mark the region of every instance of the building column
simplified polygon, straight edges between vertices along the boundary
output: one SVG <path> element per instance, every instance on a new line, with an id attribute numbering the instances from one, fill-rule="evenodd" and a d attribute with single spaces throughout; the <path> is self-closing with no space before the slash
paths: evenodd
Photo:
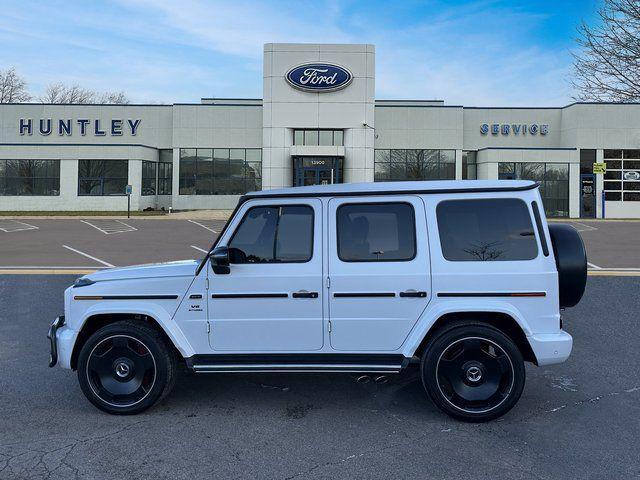
<path id="1" fill-rule="evenodd" d="M 456 150 L 455 153 L 455 179 L 457 180 L 461 180 L 462 178 L 463 167 L 462 164 L 462 150 Z"/>
<path id="2" fill-rule="evenodd" d="M 580 197 L 581 193 L 580 176 L 580 163 L 569 163 L 569 190 L 568 194 L 569 208 L 569 218 L 580 218 Z"/>
<path id="3" fill-rule="evenodd" d="M 600 174 L 595 174 L 596 198 L 596 218 L 603 218 L 603 204 L 602 200 L 603 192 L 604 184 L 603 186 L 604 175 Z M 604 150 L 599 148 L 596 152 L 596 162 L 599 163 L 604 162 Z M 605 216 L 606 214 L 606 204 L 605 206 Z"/>

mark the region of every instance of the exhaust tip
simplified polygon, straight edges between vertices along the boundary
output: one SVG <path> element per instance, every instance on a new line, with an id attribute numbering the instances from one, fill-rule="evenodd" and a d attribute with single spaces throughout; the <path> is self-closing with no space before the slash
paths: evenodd
<path id="1" fill-rule="evenodd" d="M 381 375 L 376 377 L 375 376 L 374 381 L 375 383 L 380 385 L 385 384 L 389 381 L 388 377 L 383 375 Z"/>

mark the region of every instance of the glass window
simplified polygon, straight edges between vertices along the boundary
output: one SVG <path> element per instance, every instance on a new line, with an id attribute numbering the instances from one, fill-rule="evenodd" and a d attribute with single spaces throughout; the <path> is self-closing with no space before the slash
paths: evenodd
<path id="1" fill-rule="evenodd" d="M 172 171 L 173 164 L 166 162 L 160 162 L 158 165 L 158 195 L 172 195 L 172 180 L 173 176 Z"/>
<path id="2" fill-rule="evenodd" d="M 128 160 L 78 160 L 78 196 L 96 196 L 125 195 L 126 187 L 128 183 Z"/>
<path id="3" fill-rule="evenodd" d="M 462 151 L 462 179 L 466 179 L 473 180 L 477 179 L 477 151 Z"/>
<path id="4" fill-rule="evenodd" d="M 234 234 L 229 244 L 231 263 L 267 263 L 290 262 L 305 262 L 311 260 L 313 248 L 313 209 L 305 205 L 288 205 L 284 206 L 252 207 L 248 210 Z"/>
<path id="5" fill-rule="evenodd" d="M 516 199 L 481 199 L 477 200 L 452 200 L 439 203 L 436 210 L 440 241 L 444 258 L 450 261 L 499 261 L 530 260 L 537 257 L 537 244 L 528 208 L 523 201 Z"/>
<path id="6" fill-rule="evenodd" d="M 455 179 L 455 150 L 393 149 L 391 150 L 376 150 L 374 158 L 374 181 L 432 180 L 447 179 Z"/>
<path id="7" fill-rule="evenodd" d="M 580 149 L 580 174 L 593 174 L 593 165 L 596 161 L 596 149 Z"/>
<path id="8" fill-rule="evenodd" d="M 306 130 L 304 133 L 304 144 L 307 145 L 312 146 L 316 146 L 318 145 L 318 141 L 319 133 L 317 130 Z"/>
<path id="9" fill-rule="evenodd" d="M 532 180 L 540 183 L 540 191 L 545 209 L 546 215 L 550 217 L 567 217 L 569 214 L 569 164 L 565 163 L 516 162 L 503 162 L 498 164 L 498 178 L 506 180 Z"/>
<path id="10" fill-rule="evenodd" d="M 60 160 L 25 160 L 0 160 L 0 196 L 58 196 L 60 193 Z"/>
<path id="11" fill-rule="evenodd" d="M 261 149 L 180 149 L 180 195 L 237 195 L 262 188 L 261 179 L 262 168 Z"/>
<path id="12" fill-rule="evenodd" d="M 337 213 L 337 240 L 338 255 L 341 260 L 347 262 L 378 261 L 405 261 L 414 259 L 416 252 L 415 224 L 413 207 L 406 203 L 390 203 L 368 204 L 347 204 L 339 207 Z"/>
<path id="13" fill-rule="evenodd" d="M 607 171 L 604 175 L 604 183 L 605 199 L 611 201 L 635 202 L 640 200 L 638 193 L 640 189 L 640 150 L 605 150 L 605 159 L 607 166 Z M 615 160 L 607 159 L 608 158 L 616 158 Z"/>
<path id="14" fill-rule="evenodd" d="M 141 191 L 141 195 L 145 196 L 154 195 L 156 194 L 156 188 L 157 166 L 156 162 L 146 161 L 142 161 L 142 172 Z"/>
<path id="15" fill-rule="evenodd" d="M 296 129 L 294 132 L 294 145 L 323 146 L 343 146 L 344 138 L 344 132 L 341 130 L 329 130 L 307 129 Z"/>

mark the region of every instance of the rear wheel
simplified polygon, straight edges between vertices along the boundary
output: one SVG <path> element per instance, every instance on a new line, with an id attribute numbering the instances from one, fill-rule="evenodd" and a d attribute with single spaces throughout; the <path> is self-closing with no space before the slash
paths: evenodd
<path id="1" fill-rule="evenodd" d="M 422 358 L 422 374 L 423 384 L 430 397 L 437 406 L 446 413 L 463 421 L 478 422 L 488 421 L 502 416 L 516 404 L 524 388 L 525 378 L 524 360 L 520 351 L 511 339 L 495 328 L 484 324 L 462 324 L 442 331 L 431 342 Z"/>
<path id="2" fill-rule="evenodd" d="M 101 328 L 89 338 L 82 348 L 78 360 L 78 376 L 81 389 L 90 402 L 102 410 L 112 414 L 132 414 L 139 413 L 152 406 L 168 394 L 174 384 L 177 365 L 175 355 L 158 332 L 149 326 L 131 321 L 121 321 Z"/>

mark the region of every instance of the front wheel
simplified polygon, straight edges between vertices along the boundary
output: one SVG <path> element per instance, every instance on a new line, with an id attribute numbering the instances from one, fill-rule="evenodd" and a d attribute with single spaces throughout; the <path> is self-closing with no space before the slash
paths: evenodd
<path id="1" fill-rule="evenodd" d="M 90 337 L 82 347 L 78 360 L 78 376 L 81 389 L 89 401 L 101 410 L 113 414 L 137 414 L 149 408 L 169 393 L 175 380 L 177 362 L 174 354 L 159 333 L 147 325 L 131 321 L 120 321 L 101 328 Z"/>
<path id="2" fill-rule="evenodd" d="M 484 422 L 500 417 L 510 410 L 517 402 L 523 390 L 525 382 L 525 369 L 522 354 L 512 340 L 500 331 L 488 325 L 468 323 L 446 329 L 434 338 L 423 356 L 421 369 L 424 388 L 430 397 L 439 408 L 451 416 L 464 421 L 475 422 Z"/>

